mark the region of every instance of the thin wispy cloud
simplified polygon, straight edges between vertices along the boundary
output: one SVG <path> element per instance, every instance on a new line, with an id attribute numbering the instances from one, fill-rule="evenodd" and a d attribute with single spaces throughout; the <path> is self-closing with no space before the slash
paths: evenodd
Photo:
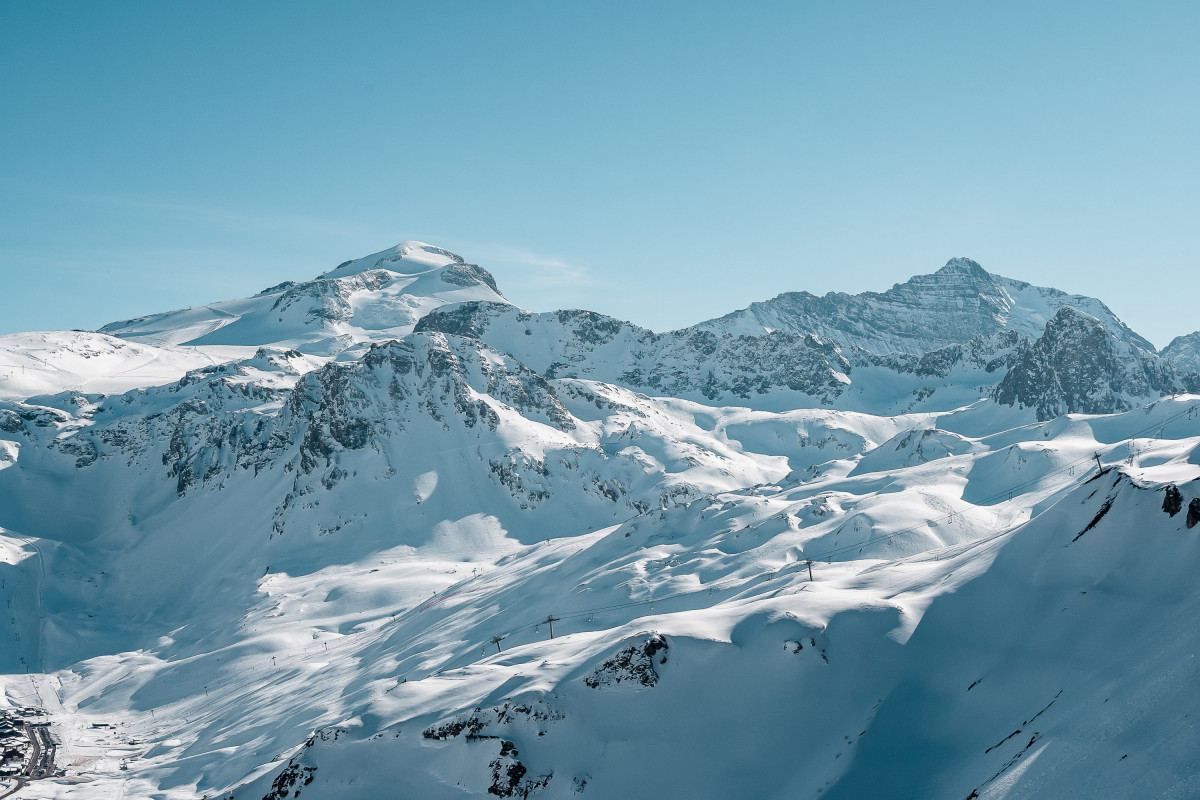
<path id="1" fill-rule="evenodd" d="M 507 282 L 525 288 L 547 290 L 566 290 L 600 285 L 600 281 L 586 265 L 572 262 L 565 259 L 506 244 L 485 243 L 466 245 L 470 260 L 477 260 L 493 271 L 502 271 Z"/>

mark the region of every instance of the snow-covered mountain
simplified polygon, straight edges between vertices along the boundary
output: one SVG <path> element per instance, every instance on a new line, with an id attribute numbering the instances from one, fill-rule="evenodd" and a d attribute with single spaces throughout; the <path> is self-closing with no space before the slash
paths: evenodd
<path id="1" fill-rule="evenodd" d="M 1035 339 L 1060 307 L 1071 306 L 1101 320 L 1119 338 L 1153 353 L 1153 345 L 1129 329 L 1101 301 L 990 274 L 970 258 L 953 258 L 934 274 L 917 276 L 882 293 L 868 292 L 857 295 L 830 293 L 821 298 L 806 292 L 789 292 L 698 326 L 718 332 L 759 334 L 765 331 L 785 331 L 814 334 L 844 346 L 854 346 L 878 353 L 900 352 L 921 353 L 1010 330 Z"/>
<path id="2" fill-rule="evenodd" d="M 1174 338 L 1163 350 L 1161 355 L 1182 371 L 1200 375 L 1200 331 Z"/>
<path id="3" fill-rule="evenodd" d="M 441 248 L 411 242 L 257 296 L 110 325 L 103 330 L 0 337 L 0 591 L 9 613 L 0 618 L 0 797 L 260 800 L 400 797 L 995 798 L 1082 796 L 1184 797 L 1199 791 L 1193 574 L 1200 558 L 1200 395 L 1188 363 L 1161 356 L 1097 302 L 993 276 L 966 259 L 877 295 L 786 296 L 695 328 L 659 334 L 591 311 L 527 312 L 505 301 L 488 272 Z M 53 736 L 55 776 L 37 772 L 46 759 L 40 724 Z"/>
<path id="4" fill-rule="evenodd" d="M 504 301 L 490 273 L 447 250 L 418 242 L 405 242 L 382 252 L 346 262 L 308 282 L 286 282 L 251 297 L 104 325 L 100 332 L 126 339 L 157 345 L 171 344 L 260 346 L 270 344 L 323 355 L 334 355 L 357 343 L 405 336 L 422 316 L 444 303 L 472 300 Z"/>
<path id="5" fill-rule="evenodd" d="M 1106 414 L 1125 411 L 1156 397 L 1192 389 L 1197 390 L 1193 376 L 1181 375 L 1169 361 L 1124 340 L 1118 333 L 1110 332 L 1101 321 L 1069 306 L 1059 310 L 1036 341 L 1024 351 L 991 395 L 997 402 L 1034 408 L 1040 420 L 1044 420 L 1068 413 Z"/>

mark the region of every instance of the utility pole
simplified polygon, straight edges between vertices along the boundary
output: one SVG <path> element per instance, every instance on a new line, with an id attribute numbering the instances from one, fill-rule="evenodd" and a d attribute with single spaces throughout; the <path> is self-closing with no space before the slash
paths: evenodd
<path id="1" fill-rule="evenodd" d="M 498 654 L 502 651 L 500 643 L 506 636 L 496 635 L 491 638 L 491 643 L 496 645 Z"/>
<path id="2" fill-rule="evenodd" d="M 554 621 L 559 621 L 559 618 L 557 618 L 552 615 L 548 615 L 548 617 L 542 622 L 549 625 L 550 633 L 550 639 L 554 639 L 553 624 Z"/>
<path id="3" fill-rule="evenodd" d="M 1100 453 L 1097 451 L 1093 453 L 1093 457 L 1097 464 L 1098 470 L 1102 472 L 1103 470 L 1103 466 L 1100 459 Z"/>
<path id="4" fill-rule="evenodd" d="M 806 559 L 806 565 L 808 569 L 809 577 L 811 583 L 813 580 L 812 566 L 813 562 L 812 559 Z"/>

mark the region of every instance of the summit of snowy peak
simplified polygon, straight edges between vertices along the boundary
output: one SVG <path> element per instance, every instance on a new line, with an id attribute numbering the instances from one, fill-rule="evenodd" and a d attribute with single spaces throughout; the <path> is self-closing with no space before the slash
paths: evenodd
<path id="1" fill-rule="evenodd" d="M 330 356 L 356 344 L 408 335 L 421 317 L 443 304 L 470 301 L 506 302 L 490 272 L 447 250 L 419 242 L 405 242 L 388 249 L 344 263 L 310 281 L 281 283 L 250 298 L 220 302 L 106 325 L 101 331 L 115 336 L 156 344 L 177 344 L 233 346 L 277 345 Z"/>
<path id="2" fill-rule="evenodd" d="M 1054 316 L 1047 324 L 1047 331 L 1056 333 L 1071 327 L 1083 327 L 1094 328 L 1098 326 L 1104 328 L 1104 322 L 1096 316 L 1070 306 L 1064 306 L 1057 311 Z"/>
<path id="3" fill-rule="evenodd" d="M 990 275 L 978 262 L 970 258 L 961 256 L 951 258 L 936 272 L 940 274 L 961 273 L 971 273 L 986 276 Z"/>
<path id="4" fill-rule="evenodd" d="M 373 269 L 383 269 L 400 274 L 413 275 L 456 264 L 466 264 L 464 258 L 448 250 L 427 243 L 416 241 L 405 241 L 385 250 L 363 257 L 346 261 L 329 271 L 317 276 L 322 279 L 339 278 L 354 275 Z"/>
<path id="5" fill-rule="evenodd" d="M 1098 318 L 1123 340 L 1153 353 L 1153 346 L 1122 323 L 1101 301 L 992 274 L 971 258 L 955 257 L 934 273 L 918 275 L 883 292 L 829 293 L 821 297 L 805 292 L 789 292 L 696 326 L 710 330 L 756 336 L 773 331 L 813 334 L 844 347 L 857 347 L 880 355 L 894 352 L 920 354 L 954 344 L 964 344 L 981 335 L 985 336 L 1012 330 L 1031 339 L 1038 337 L 1059 308 L 1072 305 Z"/>
<path id="6" fill-rule="evenodd" d="M 955 257 L 947 261 L 945 265 L 936 272 L 935 275 L 952 275 L 961 274 L 984 279 L 988 279 L 992 277 L 991 273 L 987 272 L 979 263 L 969 258 L 963 257 Z"/>

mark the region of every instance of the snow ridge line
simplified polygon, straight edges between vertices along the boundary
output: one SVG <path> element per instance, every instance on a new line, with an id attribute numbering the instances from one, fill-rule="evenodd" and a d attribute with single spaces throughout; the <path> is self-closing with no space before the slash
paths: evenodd
<path id="1" fill-rule="evenodd" d="M 1139 438 L 1138 434 L 1159 429 L 1177 419 L 1194 414 L 1197 407 L 1194 403 L 1187 408 L 1134 432 L 1133 436 L 1095 451 L 1094 455 L 1082 457 L 1043 474 L 981 499 L 975 506 L 997 503 L 1006 499 L 1011 501 L 1016 493 L 1043 481 L 1047 478 L 1070 470 L 1077 466 L 1091 462 L 1103 453 L 1110 453 L 1127 442 Z M 706 588 L 710 590 L 723 590 L 741 584 L 716 582 L 711 584 L 658 597 L 627 602 L 562 614 L 562 619 L 573 619 L 598 613 L 652 604 L 696 593 Z M 932 523 L 949 520 L 964 515 L 965 511 L 954 511 L 907 528 L 872 537 L 862 542 L 833 549 L 811 557 L 812 561 L 826 560 L 828 564 L 832 556 L 864 548 L 869 545 L 891 540 L 895 537 L 921 529 Z M 434 670 L 430 675 L 437 675 L 466 663 L 474 652 L 472 651 Z M 541 620 L 508 628 L 505 636 L 534 629 L 541 624 Z M 971 547 L 992 541 L 1013 531 L 1014 526 L 970 543 Z M 1099 475 L 1111 469 L 1111 465 L 1100 469 Z M 761 522 L 745 529 L 752 530 L 760 526 Z M 794 566 L 804 566 L 805 561 L 797 561 Z M 922 553 L 927 553 L 941 548 L 930 548 Z M 486 641 L 478 646 L 485 649 Z"/>

